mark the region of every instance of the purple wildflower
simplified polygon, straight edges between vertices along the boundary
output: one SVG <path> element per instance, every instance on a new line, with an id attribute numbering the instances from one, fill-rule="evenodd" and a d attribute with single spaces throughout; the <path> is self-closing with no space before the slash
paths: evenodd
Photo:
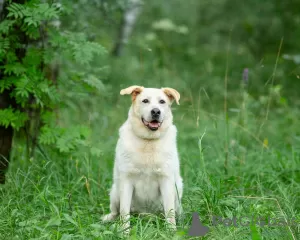
<path id="1" fill-rule="evenodd" d="M 248 68 L 244 68 L 243 73 L 243 83 L 246 85 L 248 85 L 249 75 L 249 69 Z"/>

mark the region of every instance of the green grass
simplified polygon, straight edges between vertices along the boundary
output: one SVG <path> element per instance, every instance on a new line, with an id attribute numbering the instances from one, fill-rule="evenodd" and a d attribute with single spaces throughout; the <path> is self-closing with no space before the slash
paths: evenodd
<path id="1" fill-rule="evenodd" d="M 266 106 L 257 107 L 258 101 L 245 97 L 241 97 L 242 101 L 235 103 L 235 109 L 228 110 L 228 122 L 221 110 L 210 111 L 210 105 L 202 105 L 202 99 L 207 97 L 202 91 L 199 95 L 182 95 L 182 105 L 173 107 L 174 121 L 178 128 L 178 146 L 181 162 L 181 173 L 184 180 L 184 192 L 182 202 L 185 214 L 178 222 L 178 231 L 174 233 L 168 231 L 162 216 L 132 217 L 130 239 L 190 239 L 187 233 L 190 226 L 193 212 L 198 212 L 203 223 L 210 227 L 210 232 L 202 239 L 299 239 L 300 201 L 300 154 L 298 128 L 299 110 L 286 107 L 271 108 L 267 121 L 265 120 Z M 119 97 L 117 88 L 108 96 L 93 96 L 80 103 L 78 109 L 69 107 L 61 111 L 61 124 L 76 123 L 89 124 L 93 131 L 91 141 L 103 151 L 100 157 L 94 157 L 79 149 L 69 154 L 58 154 L 50 148 L 43 148 L 43 152 L 37 150 L 36 157 L 30 161 L 25 159 L 25 148 L 21 142 L 15 141 L 13 155 L 6 185 L 0 187 L 0 239 L 121 239 L 117 221 L 111 224 L 101 224 L 100 217 L 109 211 L 109 202 L 108 191 L 111 185 L 114 150 L 120 125 L 125 121 L 131 98 Z M 255 216 L 291 219 L 296 218 L 299 226 L 284 227 L 238 227 L 212 226 L 212 215 L 226 217 Z M 227 165 L 226 170 L 224 165 L 226 148 L 228 149 Z"/>

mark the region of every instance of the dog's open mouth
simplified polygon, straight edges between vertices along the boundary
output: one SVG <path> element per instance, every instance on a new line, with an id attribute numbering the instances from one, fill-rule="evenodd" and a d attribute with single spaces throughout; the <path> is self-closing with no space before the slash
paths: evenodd
<path id="1" fill-rule="evenodd" d="M 157 121 L 159 120 L 154 120 L 147 122 L 149 121 L 147 121 L 143 118 L 142 117 L 142 121 L 146 127 L 148 127 L 150 130 L 155 131 L 161 126 L 162 122 Z"/>

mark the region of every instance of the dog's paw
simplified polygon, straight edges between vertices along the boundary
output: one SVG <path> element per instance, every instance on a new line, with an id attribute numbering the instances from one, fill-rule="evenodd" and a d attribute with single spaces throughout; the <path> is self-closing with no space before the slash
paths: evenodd
<path id="1" fill-rule="evenodd" d="M 130 224 L 128 223 L 124 223 L 123 225 L 122 223 L 121 229 L 122 233 L 124 236 L 128 236 L 130 233 Z"/>
<path id="2" fill-rule="evenodd" d="M 172 218 L 167 218 L 166 224 L 167 222 L 167 227 L 169 230 L 176 231 L 177 227 L 176 229 L 176 222 L 175 218 L 174 218 L 170 217 Z"/>
<path id="3" fill-rule="evenodd" d="M 116 217 L 118 215 L 112 214 L 114 213 L 110 213 L 108 214 L 107 214 L 103 216 L 102 216 L 101 220 L 103 221 L 101 222 L 108 222 L 113 221 Z"/>
<path id="4" fill-rule="evenodd" d="M 121 216 L 120 220 L 118 229 L 119 229 L 120 234 L 124 237 L 128 237 L 130 234 L 130 224 L 129 219 L 123 219 Z"/>

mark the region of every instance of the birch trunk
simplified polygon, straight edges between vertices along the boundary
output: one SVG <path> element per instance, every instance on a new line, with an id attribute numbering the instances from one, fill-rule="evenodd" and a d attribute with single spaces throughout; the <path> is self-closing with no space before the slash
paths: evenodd
<path id="1" fill-rule="evenodd" d="M 122 53 L 124 46 L 124 45 L 128 43 L 128 40 L 133 29 L 139 14 L 140 14 L 142 4 L 141 0 L 128 0 L 128 3 L 123 15 L 122 21 L 119 29 L 118 36 L 115 46 L 112 52 L 113 56 L 120 56 Z"/>

